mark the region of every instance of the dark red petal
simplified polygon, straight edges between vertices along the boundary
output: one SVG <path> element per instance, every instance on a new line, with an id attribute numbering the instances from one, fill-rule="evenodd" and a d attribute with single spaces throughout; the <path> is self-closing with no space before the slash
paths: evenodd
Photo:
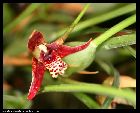
<path id="1" fill-rule="evenodd" d="M 35 96 L 39 89 L 41 85 L 44 74 L 46 68 L 45 67 L 42 63 L 38 62 L 36 58 L 33 57 L 32 60 L 32 80 L 28 95 L 27 99 L 28 97 L 28 100 L 32 100 Z"/>
<path id="2" fill-rule="evenodd" d="M 30 36 L 29 38 L 28 45 L 29 50 L 32 51 L 34 50 L 36 46 L 40 45 L 40 44 L 45 42 L 43 35 L 39 32 L 35 30 L 34 30 Z"/>
<path id="3" fill-rule="evenodd" d="M 88 47 L 88 46 L 92 40 L 91 38 L 90 40 L 82 45 L 73 47 L 68 46 L 64 45 L 60 45 L 58 51 L 57 49 L 57 54 L 62 58 L 68 55 L 82 50 Z"/>

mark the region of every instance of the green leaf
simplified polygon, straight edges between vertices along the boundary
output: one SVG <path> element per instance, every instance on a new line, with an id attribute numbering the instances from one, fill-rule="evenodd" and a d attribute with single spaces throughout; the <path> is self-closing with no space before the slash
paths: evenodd
<path id="1" fill-rule="evenodd" d="M 135 33 L 133 34 L 125 35 L 114 37 L 105 42 L 101 47 L 101 48 L 106 49 L 110 49 L 115 48 L 122 47 L 130 45 L 136 44 L 136 34 Z"/>
<path id="2" fill-rule="evenodd" d="M 87 106 L 87 107 L 92 109 L 93 108 L 99 109 L 100 107 L 98 103 L 86 94 L 81 92 L 77 92 L 75 93 L 73 92 L 72 94 Z M 77 81 L 76 81 L 69 79 L 65 79 L 61 77 L 58 78 L 61 83 L 68 83 L 73 84 L 77 84 Z"/>
<path id="3" fill-rule="evenodd" d="M 127 47 L 123 47 L 128 50 L 131 55 L 136 58 L 136 50 L 135 50 L 130 46 L 125 46 Z"/>
<path id="4" fill-rule="evenodd" d="M 65 42 L 65 38 L 66 40 L 69 35 L 73 30 L 78 23 L 81 19 L 90 5 L 90 3 L 89 3 L 85 5 L 83 9 L 77 17 L 66 31 L 63 35 L 63 36 L 59 38 L 61 40 L 62 38 Z"/>
<path id="5" fill-rule="evenodd" d="M 114 75 L 114 79 L 112 85 L 112 87 L 114 87 L 118 88 L 120 84 L 120 75 L 118 71 L 113 67 L 111 63 L 107 63 L 98 59 L 98 61 L 96 58 L 96 62 L 110 75 Z M 102 109 L 104 109 L 108 108 L 114 98 L 110 97 L 106 97 L 106 98 L 102 106 Z M 132 105 L 135 106 L 135 104 Z"/>
<path id="6" fill-rule="evenodd" d="M 97 62 L 100 67 L 105 71 L 106 71 L 108 75 L 110 75 L 112 70 L 111 69 L 109 65 L 105 62 L 97 58 L 96 57 L 95 62 Z"/>
<path id="7" fill-rule="evenodd" d="M 99 109 L 100 107 L 97 102 L 92 99 L 92 98 L 87 95 L 83 93 L 71 93 L 76 97 L 82 102 L 89 108 L 91 109 L 96 108 L 94 109 Z"/>
<path id="8" fill-rule="evenodd" d="M 114 77 L 113 84 L 112 82 L 112 87 L 119 88 L 120 82 L 120 75 L 118 71 L 110 64 L 109 66 L 110 66 L 112 73 L 111 71 L 111 75 L 115 76 Z M 107 109 L 111 103 L 114 98 L 110 97 L 107 97 L 104 102 L 102 106 L 103 109 Z"/>
<path id="9" fill-rule="evenodd" d="M 4 26 L 10 22 L 13 18 L 13 13 L 8 4 L 6 3 L 4 3 L 3 6 L 3 26 Z"/>
<path id="10" fill-rule="evenodd" d="M 124 6 L 125 7 L 118 8 L 112 11 L 105 13 L 101 15 L 96 16 L 98 17 L 93 16 L 93 17 L 88 19 L 84 21 L 79 23 L 72 32 L 73 34 L 73 32 L 77 32 L 89 27 L 93 26 L 106 21 L 122 15 L 127 14 L 131 12 L 136 10 L 136 4 L 131 4 Z M 63 35 L 66 30 L 67 29 L 61 29 L 63 30 L 56 32 L 58 33 L 54 33 L 53 38 L 54 39 L 55 39 Z"/>
<path id="11" fill-rule="evenodd" d="M 95 39 L 93 42 L 94 44 L 98 46 L 104 42 L 112 36 L 118 32 L 131 25 L 135 23 L 136 21 L 136 14 L 133 15 L 120 22 L 112 27 L 108 30 L 106 31 Z"/>
<path id="12" fill-rule="evenodd" d="M 3 30 L 4 34 L 9 33 L 19 22 L 20 24 L 21 19 L 22 20 L 29 15 L 37 8 L 41 5 L 38 3 L 34 4 L 33 2 L 31 5 L 27 7 L 25 11 L 22 11 L 24 12 L 20 15 L 18 16 L 20 17 L 18 17 L 13 21 L 5 27 L 4 28 L 4 32 Z"/>
<path id="13" fill-rule="evenodd" d="M 7 95 L 3 95 L 3 97 L 4 109 L 29 109 L 31 105 L 31 101 L 28 101 L 26 98 L 27 94 L 26 96 L 21 95 L 15 96 Z"/>
<path id="14" fill-rule="evenodd" d="M 128 90 L 122 89 L 118 89 L 113 87 L 105 86 L 97 84 L 80 83 L 79 83 L 75 84 L 68 84 L 54 85 L 50 85 L 45 87 L 43 91 L 44 92 L 81 92 L 92 93 L 102 95 L 113 97 L 120 97 L 126 99 L 128 99 L 130 101 L 134 104 L 136 104 L 136 93 L 133 92 Z"/>

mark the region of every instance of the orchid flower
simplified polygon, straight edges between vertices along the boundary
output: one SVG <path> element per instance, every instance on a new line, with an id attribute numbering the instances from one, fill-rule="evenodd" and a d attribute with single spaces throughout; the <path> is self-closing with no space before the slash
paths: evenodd
<path id="1" fill-rule="evenodd" d="M 60 75 L 64 75 L 65 71 L 68 67 L 68 64 L 67 64 L 61 59 L 66 56 L 82 50 L 86 48 L 87 48 L 90 43 L 92 39 L 91 39 L 87 42 L 84 44 L 77 46 L 73 47 L 67 46 L 62 44 L 57 41 L 50 43 L 51 44 L 46 43 L 44 38 L 41 32 L 34 30 L 29 38 L 28 44 L 28 48 L 31 53 L 32 51 L 33 56 L 32 61 L 32 80 L 28 95 L 28 100 L 32 100 L 34 98 L 40 87 L 42 82 L 45 70 L 48 69 L 50 73 L 50 74 L 53 78 L 57 78 L 59 74 Z"/>

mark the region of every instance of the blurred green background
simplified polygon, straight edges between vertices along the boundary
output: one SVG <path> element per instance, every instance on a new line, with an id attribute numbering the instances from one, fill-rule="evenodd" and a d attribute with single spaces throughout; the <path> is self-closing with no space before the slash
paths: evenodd
<path id="1" fill-rule="evenodd" d="M 31 78 L 31 55 L 29 54 L 27 46 L 28 38 L 33 30 L 36 29 L 44 34 L 46 38 L 47 42 L 51 42 L 58 38 L 58 34 L 63 35 L 59 32 L 67 27 L 72 23 L 83 8 L 85 4 L 83 3 L 68 3 L 70 4 L 64 3 L 53 3 L 55 4 L 47 3 L 39 4 L 38 6 L 30 8 L 29 10 L 25 12 L 26 8 L 32 4 L 26 3 L 3 3 L 3 27 L 4 31 L 3 40 L 4 40 L 3 45 L 3 108 L 8 109 L 23 109 L 30 108 L 35 109 L 48 108 L 52 109 L 61 108 L 74 108 L 78 109 L 80 108 L 87 109 L 87 107 L 74 96 L 70 93 L 59 93 L 55 92 L 49 93 L 39 93 L 33 101 L 27 101 L 27 94 L 30 86 Z M 122 48 L 107 50 L 102 50 L 97 51 L 95 61 L 85 70 L 92 71 L 100 71 L 95 75 L 86 74 L 88 75 L 77 73 L 72 75 L 70 78 L 85 82 L 92 83 L 97 83 L 101 84 L 108 76 L 104 69 L 100 67 L 98 60 L 104 61 L 108 61 L 114 65 L 120 73 L 122 75 L 126 75 L 135 78 L 136 72 L 136 60 L 126 49 Z M 76 32 L 72 33 L 66 41 L 66 42 L 75 41 L 86 41 L 91 37 L 94 39 L 98 33 L 100 34 L 109 28 L 131 15 L 131 13 L 129 13 L 118 17 L 101 23 L 94 26 L 91 26 Z M 108 12 L 115 9 L 128 5 L 129 4 L 123 3 L 92 3 L 90 7 L 85 14 L 81 20 L 82 21 L 88 20 L 90 18 L 98 16 Z M 57 80 L 52 78 L 45 72 L 43 83 L 41 89 L 46 85 L 60 84 Z M 13 27 L 7 27 L 19 16 L 23 13 L 24 12 L 23 18 L 18 21 L 14 23 Z M 122 105 L 120 106 L 118 105 L 119 108 L 133 108 L 132 106 Z M 135 24 L 127 28 L 135 31 Z M 89 95 L 95 99 L 96 95 Z M 135 45 L 132 47 L 135 48 Z"/>

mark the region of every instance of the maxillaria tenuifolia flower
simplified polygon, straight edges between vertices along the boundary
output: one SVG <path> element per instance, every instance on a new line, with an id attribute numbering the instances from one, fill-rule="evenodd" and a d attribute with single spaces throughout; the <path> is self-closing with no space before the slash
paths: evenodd
<path id="1" fill-rule="evenodd" d="M 45 42 L 45 40 L 42 34 L 39 32 L 35 30 L 34 30 L 29 38 L 28 44 L 28 48 L 33 55 L 32 62 L 32 82 L 29 90 L 28 99 L 30 100 L 34 98 L 41 85 L 42 80 L 44 75 L 45 70 L 48 69 L 50 73 L 50 74 L 53 78 L 57 78 L 59 74 L 60 75 L 63 75 L 68 67 L 68 65 L 61 59 L 66 56 L 82 50 L 86 48 L 87 48 L 90 43 L 92 39 L 91 39 L 87 42 L 86 43 L 79 46 L 72 47 L 60 44 L 57 42 L 56 41 L 49 44 Z"/>

